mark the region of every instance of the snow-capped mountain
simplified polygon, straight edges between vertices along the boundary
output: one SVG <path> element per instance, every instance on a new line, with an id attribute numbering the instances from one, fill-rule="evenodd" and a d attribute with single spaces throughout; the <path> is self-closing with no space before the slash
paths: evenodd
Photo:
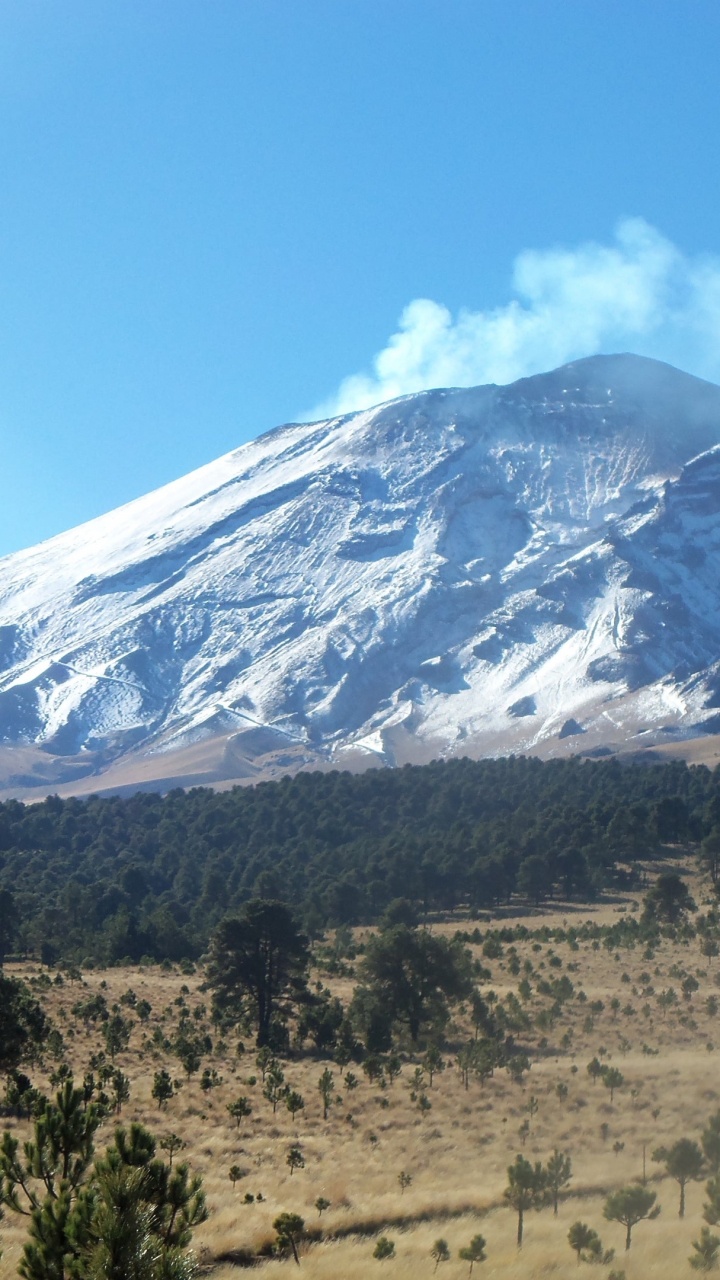
<path id="1" fill-rule="evenodd" d="M 447 754 L 483 754 L 532 749 L 602 751 L 628 741 L 712 730 L 720 698 L 720 389 L 659 363 L 628 355 L 590 358 L 504 387 L 428 391 L 328 421 L 284 426 L 178 481 L 90 523 L 0 562 L 0 764 L 7 792 L 87 775 L 90 790 L 157 778 L 241 777 L 327 762 L 341 768 L 364 758 L 392 763 Z"/>

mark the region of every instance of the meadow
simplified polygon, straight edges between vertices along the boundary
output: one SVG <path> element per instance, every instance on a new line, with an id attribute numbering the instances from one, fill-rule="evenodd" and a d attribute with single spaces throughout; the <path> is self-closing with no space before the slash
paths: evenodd
<path id="1" fill-rule="evenodd" d="M 269 1279 L 295 1269 L 292 1258 L 272 1258 L 273 1221 L 283 1210 L 302 1215 L 309 1236 L 300 1245 L 300 1266 L 308 1280 L 353 1280 L 377 1274 L 408 1280 L 437 1272 L 447 1280 L 469 1274 L 469 1263 L 458 1256 L 476 1234 L 485 1236 L 487 1257 L 472 1268 L 474 1277 L 570 1277 L 585 1269 L 567 1242 L 568 1229 L 578 1218 L 595 1229 L 616 1257 L 590 1274 L 625 1273 L 627 1280 L 693 1275 L 688 1259 L 703 1223 L 704 1180 L 688 1184 L 686 1217 L 678 1218 L 679 1188 L 652 1159 L 652 1151 L 685 1136 L 696 1139 L 720 1104 L 718 1005 L 720 960 L 702 953 L 699 936 L 662 941 L 655 947 L 609 945 L 595 937 L 555 939 L 548 931 L 616 923 L 640 911 L 640 895 L 630 893 L 586 907 L 560 905 L 496 921 L 443 920 L 430 926 L 439 933 L 480 930 L 480 939 L 468 945 L 490 974 L 480 988 L 521 1010 L 527 1026 L 516 1033 L 532 1064 L 519 1082 L 501 1068 L 483 1082 L 471 1073 L 466 1082 L 456 1062 L 457 1050 L 474 1035 L 468 1008 L 455 1009 L 438 1073 L 416 1077 L 422 1058 L 400 1049 L 401 1071 L 393 1080 L 369 1080 L 359 1063 L 341 1067 L 305 1051 L 281 1062 L 286 1083 L 303 1097 L 304 1108 L 292 1116 L 281 1098 L 275 1111 L 266 1097 L 251 1038 L 225 1033 L 221 1040 L 212 1029 L 202 967 L 135 966 L 85 970 L 73 979 L 33 964 L 8 965 L 8 972 L 28 980 L 63 1036 L 64 1052 L 32 1072 L 34 1083 L 50 1091 L 49 1075 L 64 1060 L 78 1081 L 105 1047 L 100 1026 L 72 1011 L 98 994 L 132 1023 L 130 1041 L 114 1061 L 130 1081 L 130 1098 L 98 1133 L 98 1150 L 110 1140 L 115 1124 L 139 1120 L 159 1137 L 174 1133 L 187 1145 L 180 1155 L 203 1176 L 210 1214 L 192 1241 L 202 1271 L 218 1280 L 236 1280 L 244 1266 L 256 1265 Z M 522 1250 L 516 1248 L 517 1215 L 502 1196 L 515 1155 L 546 1162 L 555 1148 L 570 1155 L 573 1173 L 555 1216 L 551 1207 L 527 1212 Z M 643 1177 L 663 1208 L 658 1219 L 637 1224 L 628 1254 L 622 1225 L 602 1218 L 607 1193 Z M 214 1046 L 189 1077 L 168 1047 L 183 1011 Z M 15 1276 L 25 1225 L 9 1211 L 1 1228 L 0 1280 Z M 526 925 L 529 936 L 502 943 L 490 957 L 482 945 L 489 927 Z M 623 1081 L 613 1092 L 586 1070 L 591 1059 L 618 1069 Z M 177 1084 L 174 1094 L 162 1108 L 152 1096 L 154 1075 L 164 1068 Z M 354 975 L 331 976 L 321 967 L 312 976 L 347 1001 Z M 694 875 L 687 877 L 702 912 L 712 904 L 709 886 Z M 326 1119 L 318 1082 L 326 1068 L 334 1075 Z M 549 986 L 565 976 L 573 988 L 559 1002 L 548 995 Z M 252 1111 L 236 1122 L 226 1108 L 242 1095 Z M 394 1255 L 380 1261 L 373 1254 L 381 1235 L 393 1242 Z M 28 1122 L 11 1116 L 2 1123 L 18 1137 L 27 1134 Z M 439 1237 L 446 1241 L 451 1258 L 438 1262 L 431 1251 Z M 304 1165 L 288 1167 L 288 1151 L 298 1146 Z M 135 1012 L 144 1000 L 151 1008 L 142 1022 Z"/>

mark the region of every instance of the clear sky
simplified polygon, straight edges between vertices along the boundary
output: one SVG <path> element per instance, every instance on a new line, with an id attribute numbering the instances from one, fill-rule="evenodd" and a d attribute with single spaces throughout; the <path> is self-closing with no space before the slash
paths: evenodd
<path id="1" fill-rule="evenodd" d="M 0 554 L 34 542 L 137 496 L 292 418 L 371 402 L 424 385 L 505 380 L 597 350 L 636 349 L 720 380 L 720 6 L 716 0 L 62 0 L 4 0 L 0 7 L 0 432 L 3 474 Z"/>

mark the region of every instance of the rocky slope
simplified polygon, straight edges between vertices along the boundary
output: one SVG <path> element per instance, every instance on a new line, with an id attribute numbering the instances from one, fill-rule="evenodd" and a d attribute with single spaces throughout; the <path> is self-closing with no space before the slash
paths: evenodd
<path id="1" fill-rule="evenodd" d="M 393 763 L 455 753 L 595 751 L 713 731 L 720 706 L 720 389 L 653 361 L 618 355 L 592 358 L 504 387 L 430 391 L 325 422 L 283 426 L 175 483 L 46 543 L 0 560 L 0 779 L 6 795 L 85 778 L 84 789 L 249 777 L 316 764 L 353 768 L 365 761 Z"/>

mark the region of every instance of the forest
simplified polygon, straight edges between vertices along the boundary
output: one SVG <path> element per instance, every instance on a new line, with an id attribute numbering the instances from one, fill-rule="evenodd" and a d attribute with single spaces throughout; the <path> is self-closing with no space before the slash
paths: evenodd
<path id="1" fill-rule="evenodd" d="M 363 773 L 301 773 L 292 778 L 219 792 L 201 788 L 121 798 L 62 799 L 55 796 L 28 806 L 13 799 L 0 804 L 0 955 L 33 951 L 50 963 L 57 959 L 111 963 L 198 958 L 221 919 L 256 897 L 288 902 L 310 938 L 331 927 L 376 923 L 396 898 L 410 900 L 419 918 L 496 909 L 517 899 L 534 906 L 549 898 L 592 902 L 602 890 L 640 886 L 639 861 L 672 844 L 699 846 L 713 874 L 716 849 L 720 849 L 720 772 L 677 762 L 645 766 L 575 759 L 549 762 L 514 757 L 476 762 L 465 759 Z"/>

